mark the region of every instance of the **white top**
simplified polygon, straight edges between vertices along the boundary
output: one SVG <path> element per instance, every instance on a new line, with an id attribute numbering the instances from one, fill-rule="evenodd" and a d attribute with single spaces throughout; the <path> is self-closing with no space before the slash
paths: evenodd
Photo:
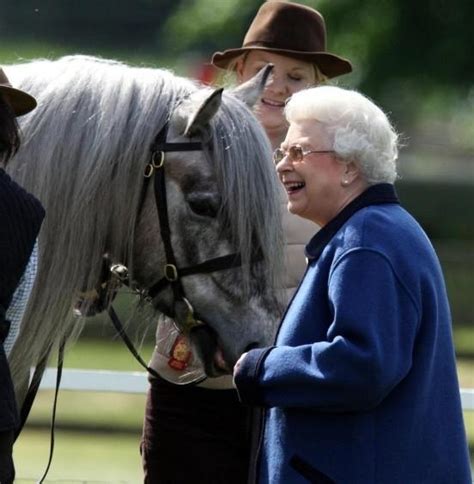
<path id="1" fill-rule="evenodd" d="M 7 357 L 11 351 L 20 331 L 21 324 L 37 273 L 38 251 L 38 241 L 36 241 L 27 266 L 16 289 L 11 302 L 6 313 L 6 318 L 10 323 L 10 327 L 8 335 L 4 343 L 4 347 Z"/>

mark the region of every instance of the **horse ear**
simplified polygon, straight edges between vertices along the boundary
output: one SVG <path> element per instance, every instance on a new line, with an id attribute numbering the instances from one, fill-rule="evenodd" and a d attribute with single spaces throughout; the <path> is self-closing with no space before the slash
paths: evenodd
<path id="1" fill-rule="evenodd" d="M 253 77 L 232 90 L 230 93 L 245 103 L 248 107 L 252 108 L 261 95 L 263 91 L 274 66 L 272 64 L 268 64 L 263 68 Z"/>
<path id="2" fill-rule="evenodd" d="M 206 98 L 205 100 L 197 110 L 195 114 L 189 119 L 187 126 L 184 132 L 184 135 L 190 137 L 202 130 L 205 126 L 207 126 L 220 107 L 222 99 L 223 88 L 220 88 L 213 91 L 211 95 Z"/>

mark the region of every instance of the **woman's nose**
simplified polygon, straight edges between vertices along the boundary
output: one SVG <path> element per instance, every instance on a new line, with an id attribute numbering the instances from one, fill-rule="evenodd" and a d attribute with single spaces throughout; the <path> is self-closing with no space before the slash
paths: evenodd
<path id="1" fill-rule="evenodd" d="M 275 166 L 275 168 L 278 174 L 288 171 L 292 171 L 293 167 L 292 163 L 289 160 L 289 158 L 290 157 L 286 156 L 280 160 Z"/>

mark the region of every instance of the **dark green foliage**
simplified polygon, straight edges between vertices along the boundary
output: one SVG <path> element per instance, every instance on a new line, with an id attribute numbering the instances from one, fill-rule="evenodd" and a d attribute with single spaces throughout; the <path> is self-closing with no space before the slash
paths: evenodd
<path id="1" fill-rule="evenodd" d="M 439 257 L 445 278 L 452 314 L 454 326 L 474 326 L 474 306 L 473 302 L 474 272 L 474 184 L 468 182 L 464 184 L 454 183 L 404 181 L 397 184 L 397 190 L 403 206 L 414 216 L 423 227 L 432 241 Z"/>
<path id="2" fill-rule="evenodd" d="M 397 183 L 397 191 L 404 207 L 413 214 L 423 227 L 431 239 L 442 241 L 452 241 L 456 240 L 470 242 L 474 248 L 474 184 L 468 180 L 464 184 L 439 181 L 435 182 L 431 181 L 405 181 Z"/>
<path id="3" fill-rule="evenodd" d="M 154 50 L 159 53 L 156 43 L 157 33 L 171 12 L 180 3 L 173 0 L 161 0 L 157 1 L 147 0 L 83 0 L 79 1 L 67 0 L 24 0 L 18 3 L 11 0 L 0 0 L 0 35 L 4 38 L 17 38 L 47 41 L 77 48 L 106 47 L 120 49 L 140 49 L 146 51 Z"/>

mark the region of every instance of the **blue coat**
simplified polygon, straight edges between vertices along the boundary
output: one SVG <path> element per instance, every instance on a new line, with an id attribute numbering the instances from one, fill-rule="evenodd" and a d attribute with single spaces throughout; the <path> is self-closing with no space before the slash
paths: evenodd
<path id="1" fill-rule="evenodd" d="M 250 350 L 235 378 L 241 401 L 248 404 L 267 407 L 257 469 L 258 483 L 288 484 L 309 482 L 346 484 L 406 484 L 471 483 L 468 449 L 464 430 L 452 339 L 450 312 L 442 272 L 436 255 L 426 235 L 414 219 L 399 205 L 392 185 L 380 184 L 370 188 L 313 237 L 306 249 L 309 261 L 305 275 L 283 319 L 274 347 Z"/>

